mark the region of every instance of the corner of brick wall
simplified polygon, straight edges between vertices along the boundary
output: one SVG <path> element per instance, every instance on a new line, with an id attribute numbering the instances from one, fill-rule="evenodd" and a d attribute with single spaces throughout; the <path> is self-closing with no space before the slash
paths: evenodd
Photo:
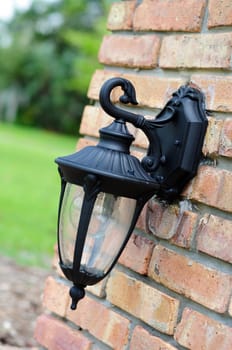
<path id="1" fill-rule="evenodd" d="M 47 278 L 43 299 L 45 313 L 38 318 L 35 333 L 36 339 L 44 348 L 54 350 L 96 350 L 105 349 L 130 350 L 183 349 L 232 350 L 232 278 L 231 273 L 232 251 L 232 161 L 232 14 L 232 0 L 179 0 L 133 1 L 117 1 L 111 6 L 107 26 L 110 32 L 103 39 L 99 52 L 99 61 L 105 66 L 93 75 L 87 96 L 96 103 L 85 107 L 80 132 L 85 136 L 79 141 L 78 148 L 97 142 L 99 128 L 111 120 L 98 106 L 99 91 L 103 82 L 110 77 L 122 76 L 132 81 L 135 86 L 142 114 L 155 115 L 175 90 L 181 85 L 191 81 L 199 86 L 205 93 L 207 108 L 210 112 L 209 124 L 203 148 L 205 159 L 199 168 L 198 174 L 182 193 L 182 198 L 178 203 L 168 206 L 153 198 L 144 208 L 136 228 L 117 265 L 107 279 L 96 286 L 87 288 L 87 297 L 79 303 L 76 311 L 69 311 L 69 283 L 63 277 L 57 265 L 57 257 L 53 260 L 57 276 Z M 133 153 L 140 156 L 144 153 L 147 142 L 145 137 L 137 130 Z"/>

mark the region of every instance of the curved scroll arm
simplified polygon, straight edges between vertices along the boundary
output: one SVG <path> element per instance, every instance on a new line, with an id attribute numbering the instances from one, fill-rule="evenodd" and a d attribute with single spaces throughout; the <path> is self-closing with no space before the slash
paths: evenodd
<path id="1" fill-rule="evenodd" d="M 100 91 L 99 100 L 102 107 L 106 113 L 113 117 L 117 120 L 121 120 L 132 123 L 136 127 L 140 127 L 144 122 L 144 118 L 142 115 L 138 115 L 121 109 L 117 107 L 113 104 L 111 100 L 110 95 L 113 89 L 120 86 L 125 93 L 120 97 L 120 102 L 126 104 L 130 103 L 136 106 L 138 103 L 136 99 L 136 94 L 135 89 L 131 82 L 123 78 L 111 78 L 104 83 Z"/>
<path id="2" fill-rule="evenodd" d="M 175 112 L 174 108 L 168 106 L 163 110 L 160 113 L 156 118 L 151 120 L 147 119 L 142 115 L 133 113 L 122 109 L 114 105 L 110 99 L 110 95 L 113 89 L 120 86 L 124 93 L 119 99 L 121 103 L 127 104 L 130 103 L 137 106 L 136 94 L 135 89 L 131 82 L 123 78 L 111 78 L 104 83 L 101 89 L 99 99 L 101 105 L 104 111 L 108 114 L 113 117 L 117 120 L 123 120 L 124 122 L 128 122 L 132 124 L 137 128 L 141 129 L 145 134 L 149 141 L 149 146 L 147 156 L 143 159 L 142 164 L 146 171 L 151 172 L 155 170 L 158 166 L 162 155 L 160 143 L 159 139 L 156 132 L 156 128 L 162 127 L 173 118 Z"/>

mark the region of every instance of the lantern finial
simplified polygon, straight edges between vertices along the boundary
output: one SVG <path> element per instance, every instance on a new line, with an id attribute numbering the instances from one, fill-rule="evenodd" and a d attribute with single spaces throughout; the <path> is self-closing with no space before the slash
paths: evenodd
<path id="1" fill-rule="evenodd" d="M 84 298 L 85 294 L 85 291 L 83 287 L 81 286 L 74 285 L 70 290 L 70 292 L 69 293 L 72 299 L 71 308 L 73 310 L 75 310 L 78 302 L 83 298 Z"/>

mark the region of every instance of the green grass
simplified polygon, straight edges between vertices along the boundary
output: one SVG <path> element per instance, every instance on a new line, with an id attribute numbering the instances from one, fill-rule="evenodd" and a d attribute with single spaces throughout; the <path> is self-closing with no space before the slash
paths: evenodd
<path id="1" fill-rule="evenodd" d="M 60 188 L 60 181 L 56 165 L 53 160 L 58 156 L 72 153 L 75 149 L 77 138 L 73 137 L 60 135 L 35 129 L 4 124 L 0 122 L 0 254 L 9 256 L 14 258 L 17 262 L 22 264 L 44 266 L 49 263 L 48 258 L 52 257 L 54 247 L 56 240 L 56 232 L 57 212 Z"/>

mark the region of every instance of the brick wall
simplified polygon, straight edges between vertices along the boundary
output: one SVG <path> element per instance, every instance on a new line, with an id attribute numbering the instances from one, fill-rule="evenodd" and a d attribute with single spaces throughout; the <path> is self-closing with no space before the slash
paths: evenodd
<path id="1" fill-rule="evenodd" d="M 201 165 L 197 176 L 186 188 L 179 203 L 167 206 L 154 199 L 150 201 L 144 209 L 134 232 L 117 265 L 106 280 L 88 290 L 86 298 L 79 303 L 76 311 L 69 311 L 69 283 L 63 278 L 55 260 L 56 277 L 49 277 L 46 282 L 43 300 L 45 311 L 38 319 L 35 336 L 43 348 L 54 350 L 104 350 L 108 349 L 127 350 L 173 350 L 178 349 L 209 350 L 232 350 L 232 279 L 231 272 L 232 252 L 232 165 L 231 161 L 232 153 L 232 4 L 231 0 L 161 0 L 145 1 L 117 1 L 111 6 L 107 25 L 110 33 L 104 37 L 99 52 L 99 61 L 105 66 L 93 75 L 88 94 L 93 103 L 85 107 L 81 128 L 83 136 L 79 142 L 78 148 L 97 142 L 99 128 L 109 123 L 111 119 L 99 108 L 98 97 L 101 84 L 110 77 L 121 76 L 128 78 L 135 85 L 141 113 L 145 115 L 155 115 L 180 85 L 190 81 L 198 85 L 206 95 L 207 108 L 211 113 L 203 150 L 206 159 Z M 138 155 L 144 153 L 147 142 L 141 131 L 136 131 L 133 152 Z"/>

